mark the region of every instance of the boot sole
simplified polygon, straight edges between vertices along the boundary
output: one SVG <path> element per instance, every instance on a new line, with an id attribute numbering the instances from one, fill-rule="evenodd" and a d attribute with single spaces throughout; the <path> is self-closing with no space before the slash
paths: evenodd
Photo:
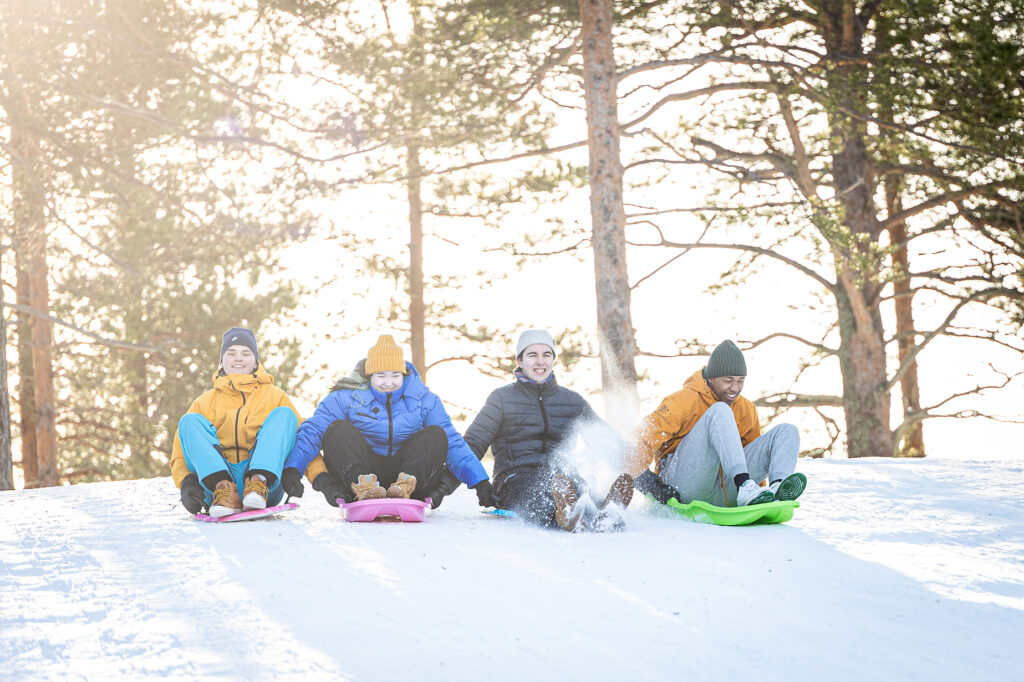
<path id="1" fill-rule="evenodd" d="M 576 531 L 582 519 L 582 512 L 573 509 L 578 501 L 577 494 L 571 480 L 563 474 L 556 474 L 552 480 L 552 494 L 556 509 L 556 521 L 560 527 L 567 531 L 572 532 Z M 570 517 L 569 512 L 576 512 Z"/>
<path id="2" fill-rule="evenodd" d="M 231 508 L 214 505 L 209 508 L 209 517 L 218 518 L 240 513 L 244 510 L 241 507 L 237 508 Z"/>
<path id="3" fill-rule="evenodd" d="M 775 500 L 784 501 L 790 501 L 795 500 L 802 494 L 805 489 L 807 480 L 805 475 L 799 472 L 790 475 L 781 482 L 777 491 L 774 497 Z"/>
<path id="4" fill-rule="evenodd" d="M 632 478 L 627 474 L 621 474 L 613 483 L 610 488 L 608 495 L 599 507 L 602 510 L 606 508 L 609 503 L 614 503 L 625 509 L 631 501 L 634 491 Z"/>

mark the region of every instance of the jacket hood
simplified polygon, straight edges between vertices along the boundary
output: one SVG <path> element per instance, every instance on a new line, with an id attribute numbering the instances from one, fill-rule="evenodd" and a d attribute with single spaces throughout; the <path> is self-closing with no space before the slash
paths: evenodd
<path id="1" fill-rule="evenodd" d="M 342 390 L 359 390 L 367 388 L 369 385 L 368 379 L 365 373 L 365 367 L 366 359 L 364 358 L 358 362 L 349 374 L 337 380 L 328 391 L 332 392 Z"/>
<path id="2" fill-rule="evenodd" d="M 686 379 L 683 386 L 684 390 L 691 390 L 700 395 L 702 401 L 709 406 L 717 402 L 717 399 L 711 390 L 703 376 L 703 367 Z"/>

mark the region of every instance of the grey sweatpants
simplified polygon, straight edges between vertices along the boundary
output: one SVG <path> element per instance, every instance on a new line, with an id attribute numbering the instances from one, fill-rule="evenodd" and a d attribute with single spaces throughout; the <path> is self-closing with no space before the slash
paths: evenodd
<path id="1" fill-rule="evenodd" d="M 795 426 L 788 424 L 778 424 L 743 448 L 732 409 L 725 402 L 717 402 L 705 412 L 687 435 L 683 437 L 675 451 L 667 456 L 661 468 L 661 480 L 679 491 L 679 500 L 684 503 L 700 500 L 719 506 L 735 506 L 737 488 L 733 480 L 735 475 L 746 472 L 756 481 L 782 479 L 795 471 L 799 450 L 799 433 Z M 719 466 L 723 470 L 725 491 L 719 477 Z"/>

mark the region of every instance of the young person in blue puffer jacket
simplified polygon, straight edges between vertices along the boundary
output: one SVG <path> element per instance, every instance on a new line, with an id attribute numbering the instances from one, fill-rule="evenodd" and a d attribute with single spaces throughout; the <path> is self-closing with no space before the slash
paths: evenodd
<path id="1" fill-rule="evenodd" d="M 482 506 L 497 506 L 487 474 L 477 457 L 454 428 L 440 399 L 424 385 L 415 367 L 404 360 L 403 352 L 390 335 L 382 335 L 358 365 L 354 373 L 337 384 L 298 431 L 295 444 L 285 463 L 281 482 L 288 495 L 302 496 L 301 470 L 314 474 L 312 485 L 335 507 L 338 499 L 350 501 L 387 497 L 422 499 L 431 498 L 434 507 L 461 482 L 474 489 Z M 322 467 L 315 461 L 322 449 Z"/>

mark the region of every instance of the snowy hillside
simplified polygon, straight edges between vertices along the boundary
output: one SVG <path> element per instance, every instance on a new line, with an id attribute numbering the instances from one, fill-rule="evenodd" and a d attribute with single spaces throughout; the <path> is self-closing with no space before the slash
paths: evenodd
<path id="1" fill-rule="evenodd" d="M 679 520 L 639 499 L 629 507 L 626 533 L 571 536 L 479 514 L 473 493 L 462 489 L 422 524 L 348 524 L 309 487 L 301 508 L 287 515 L 245 523 L 204 525 L 187 518 L 169 478 L 0 494 L 0 669 L 4 679 L 493 680 L 951 680 L 974 679 L 1024 680 L 1019 651 L 1024 631 L 1024 461 L 801 461 L 811 483 L 794 520 L 782 526 L 722 528 Z"/>

